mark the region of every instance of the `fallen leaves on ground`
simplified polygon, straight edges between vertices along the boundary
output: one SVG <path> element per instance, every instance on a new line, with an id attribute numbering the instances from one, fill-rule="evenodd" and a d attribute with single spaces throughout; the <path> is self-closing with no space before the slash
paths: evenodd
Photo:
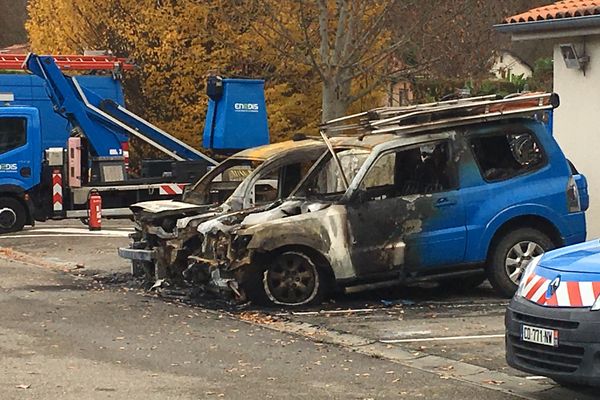
<path id="1" fill-rule="evenodd" d="M 11 248 L 4 247 L 0 247 L 0 258 L 4 258 L 10 260 L 32 265 L 39 266 L 46 268 L 55 269 L 61 269 L 67 272 L 66 265 L 49 262 L 43 259 L 19 252 Z"/>
<path id="2" fill-rule="evenodd" d="M 484 383 L 492 385 L 500 385 L 504 383 L 504 381 L 498 380 L 490 380 L 492 379 L 484 381 Z"/>
<path id="3" fill-rule="evenodd" d="M 270 324 L 276 322 L 276 320 L 273 316 L 260 313 L 256 312 L 243 312 L 239 314 L 239 318 L 242 320 L 259 324 Z"/>

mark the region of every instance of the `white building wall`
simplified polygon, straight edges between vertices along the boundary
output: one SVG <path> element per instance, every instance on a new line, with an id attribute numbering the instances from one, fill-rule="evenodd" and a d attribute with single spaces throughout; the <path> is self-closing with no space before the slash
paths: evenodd
<path id="1" fill-rule="evenodd" d="M 512 78 L 521 76 L 524 78 L 528 78 L 532 76 L 532 72 L 531 68 L 508 52 L 502 52 L 500 55 L 496 56 L 491 71 L 498 79 L 506 79 L 512 82 Z"/>
<path id="2" fill-rule="evenodd" d="M 588 239 L 600 237 L 600 36 L 586 37 L 585 47 L 586 52 L 590 57 L 590 61 L 584 73 L 580 70 L 566 68 L 557 42 L 554 49 L 554 91 L 559 94 L 561 101 L 560 107 L 555 111 L 554 124 L 554 134 L 565 154 L 575 165 L 577 169 L 587 177 L 589 186 L 590 200 L 590 207 L 587 214 L 588 228 Z M 581 43 L 581 38 L 576 39 L 562 39 L 559 43 Z"/>

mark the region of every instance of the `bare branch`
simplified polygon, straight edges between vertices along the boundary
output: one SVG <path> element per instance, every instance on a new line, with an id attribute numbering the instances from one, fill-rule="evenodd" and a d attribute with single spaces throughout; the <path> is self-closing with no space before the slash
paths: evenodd
<path id="1" fill-rule="evenodd" d="M 251 24 L 251 29 L 260 37 L 266 41 L 277 51 L 286 57 L 291 57 L 302 63 L 311 64 L 311 58 L 300 48 L 303 46 L 298 46 L 298 41 L 281 20 L 276 15 L 273 9 L 267 3 L 262 3 L 267 17 L 261 20 L 260 27 L 255 24 Z M 285 40 L 275 40 L 264 33 L 265 29 L 271 31 L 279 38 Z M 282 42 L 287 42 L 288 46 L 284 46 Z M 275 24 L 271 24 L 267 21 L 271 21 Z M 308 49 L 310 46 L 308 43 L 307 45 Z"/>
<path id="2" fill-rule="evenodd" d="M 320 46 L 320 53 L 321 61 L 326 65 L 330 65 L 330 57 L 329 34 L 328 24 L 329 22 L 329 13 L 327 5 L 327 0 L 319 0 L 319 22 Z"/>
<path id="3" fill-rule="evenodd" d="M 367 2 L 363 1 L 364 2 L 352 2 L 352 9 L 349 14 L 347 30 L 346 34 L 344 36 L 344 41 L 341 54 L 345 55 L 350 52 L 350 46 L 355 46 L 356 44 L 355 38 L 356 24 L 359 22 L 357 17 L 363 15 Z"/>
<path id="4" fill-rule="evenodd" d="M 349 64 L 352 64 L 360 60 L 364 54 L 370 50 L 376 40 L 380 37 L 383 25 L 392 6 L 395 2 L 395 0 L 388 0 L 384 7 L 372 21 L 373 21 L 362 33 L 356 32 L 357 38 L 355 45 L 352 51 L 348 53 L 344 59 L 340 60 L 344 67 Z M 362 16 L 359 15 L 356 24 L 357 26 Z"/>
<path id="5" fill-rule="evenodd" d="M 348 103 L 351 104 L 364 97 L 371 93 L 376 89 L 384 84 L 384 80 L 376 79 L 366 87 L 355 93 L 348 98 Z"/>
<path id="6" fill-rule="evenodd" d="M 350 80 L 356 77 L 364 74 L 369 73 L 373 70 L 384 61 L 394 52 L 400 47 L 406 43 L 402 41 L 393 44 L 387 48 L 382 50 L 376 54 L 369 58 L 353 64 L 346 69 L 351 72 L 346 76 L 346 80 Z"/>
<path id="7" fill-rule="evenodd" d="M 322 80 L 325 80 L 326 78 L 322 69 L 316 59 L 313 51 L 313 47 L 310 41 L 309 36 L 309 28 L 310 24 L 306 16 L 304 11 L 304 7 L 300 7 L 300 25 L 303 33 L 305 45 L 305 50 L 308 55 L 311 64 L 313 68 L 319 75 Z"/>
<path id="8" fill-rule="evenodd" d="M 336 35 L 334 45 L 334 53 L 333 57 L 332 64 L 335 68 L 338 68 L 343 49 L 344 49 L 343 40 L 345 36 L 348 19 L 348 0 L 337 0 L 336 2 L 338 10 L 338 15 Z"/>

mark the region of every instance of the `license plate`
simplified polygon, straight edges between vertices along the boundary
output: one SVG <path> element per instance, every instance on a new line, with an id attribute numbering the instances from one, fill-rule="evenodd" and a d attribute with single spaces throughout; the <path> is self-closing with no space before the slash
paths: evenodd
<path id="1" fill-rule="evenodd" d="M 558 346 L 558 340 L 559 334 L 558 330 L 548 329 L 525 325 L 522 325 L 521 339 L 526 342 L 529 342 L 547 346 L 556 347 Z"/>

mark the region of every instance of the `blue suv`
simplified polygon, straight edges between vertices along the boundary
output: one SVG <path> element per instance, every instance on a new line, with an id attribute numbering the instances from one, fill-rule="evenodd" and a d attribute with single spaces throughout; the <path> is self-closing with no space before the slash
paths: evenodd
<path id="1" fill-rule="evenodd" d="M 263 208 L 231 213 L 198 226 L 204 244 L 190 260 L 190 269 L 198 268 L 210 272 L 207 284 L 228 283 L 235 293 L 260 303 L 294 306 L 319 303 L 331 290 L 369 284 L 412 283 L 429 280 L 465 287 L 475 287 L 488 278 L 500 295 L 512 296 L 528 263 L 535 257 L 551 249 L 584 241 L 586 236 L 585 211 L 588 205 L 587 182 L 570 164 L 540 117 L 502 116 L 475 122 L 444 123 L 442 128 L 428 129 L 428 122 L 418 122 L 419 129 L 403 134 L 385 134 L 383 129 L 346 141 L 346 147 L 323 154 L 288 199 Z"/>

